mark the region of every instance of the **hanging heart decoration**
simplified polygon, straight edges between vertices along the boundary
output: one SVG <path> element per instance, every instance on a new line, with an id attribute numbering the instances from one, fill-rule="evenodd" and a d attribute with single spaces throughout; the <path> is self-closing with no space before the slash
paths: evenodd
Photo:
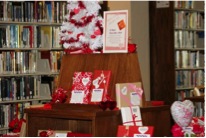
<path id="1" fill-rule="evenodd" d="M 171 109 L 171 113 L 174 120 L 180 127 L 187 127 L 191 121 L 193 116 L 194 111 L 194 107 L 193 103 L 189 100 L 184 100 L 183 102 L 179 101 L 176 101 L 172 104 Z"/>

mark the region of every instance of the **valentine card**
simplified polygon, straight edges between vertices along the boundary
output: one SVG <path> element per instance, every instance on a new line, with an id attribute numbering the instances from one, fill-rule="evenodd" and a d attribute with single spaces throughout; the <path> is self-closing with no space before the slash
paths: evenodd
<path id="1" fill-rule="evenodd" d="M 97 103 L 102 101 L 106 101 L 107 100 L 106 98 L 108 94 L 108 89 L 111 75 L 111 71 L 109 70 L 95 70 L 94 72 L 92 84 L 91 89 L 91 98 L 90 102 L 93 103 Z"/>
<path id="2" fill-rule="evenodd" d="M 74 72 L 73 82 L 72 85 L 72 89 L 70 103 L 77 103 L 84 104 L 88 104 L 90 97 L 90 90 L 92 79 L 92 77 L 93 73 L 91 72 Z"/>
<path id="3" fill-rule="evenodd" d="M 135 106 L 139 105 L 138 106 L 142 104 L 142 94 L 143 96 L 142 83 L 140 82 L 135 82 L 133 83 L 117 83 L 116 86 L 116 95 L 117 107 L 121 108 L 122 107 Z"/>
<path id="4" fill-rule="evenodd" d="M 129 127 L 128 136 L 131 137 L 152 137 L 154 132 L 154 127 L 152 126 L 131 126 Z"/>
<path id="5" fill-rule="evenodd" d="M 142 126 L 142 121 L 141 117 L 140 108 L 139 106 L 132 106 L 128 107 L 121 107 L 121 112 L 123 125 L 128 126 Z"/>

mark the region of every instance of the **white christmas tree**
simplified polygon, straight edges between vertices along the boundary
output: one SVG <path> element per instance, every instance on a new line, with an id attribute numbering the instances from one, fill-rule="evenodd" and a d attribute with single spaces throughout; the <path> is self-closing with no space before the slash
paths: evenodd
<path id="1" fill-rule="evenodd" d="M 61 38 L 60 43 L 63 44 L 63 48 L 64 46 L 66 52 L 70 53 L 76 51 L 80 52 L 81 53 L 92 53 L 97 52 L 101 50 L 103 45 L 102 34 L 103 29 L 102 24 L 102 18 L 99 14 L 99 11 L 101 8 L 98 1 L 76 1 L 70 0 L 67 5 L 68 13 L 65 17 L 64 21 L 61 27 L 60 40 Z"/>

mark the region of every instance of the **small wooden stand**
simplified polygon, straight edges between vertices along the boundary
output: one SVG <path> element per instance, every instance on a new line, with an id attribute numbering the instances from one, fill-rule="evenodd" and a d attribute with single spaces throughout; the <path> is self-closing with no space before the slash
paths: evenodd
<path id="1" fill-rule="evenodd" d="M 25 109 L 25 113 L 27 113 L 27 131 L 26 136 L 33 137 L 37 136 L 38 130 L 45 130 L 49 129 L 56 130 L 69 130 L 73 132 L 80 133 L 89 133 L 96 137 L 102 136 L 107 137 L 105 136 L 116 137 L 118 125 L 122 125 L 121 113 L 120 110 L 114 110 L 112 111 L 108 110 L 104 111 L 99 108 L 98 105 L 91 105 L 69 104 L 67 100 L 67 103 L 63 104 L 54 104 L 52 110 L 34 109 Z M 112 74 L 108 92 L 112 99 L 114 100 L 116 99 L 115 86 L 116 83 L 137 82 L 142 82 L 141 74 L 138 59 L 137 53 L 126 53 L 124 54 L 97 54 L 75 55 L 64 55 L 62 60 L 58 86 L 68 91 L 71 91 L 72 82 L 72 78 L 75 71 L 89 71 L 93 72 L 95 70 L 111 70 Z M 142 119 L 144 125 L 153 125 L 155 128 L 155 132 L 154 136 L 169 136 L 170 132 L 170 113 L 169 106 L 162 106 L 160 107 L 151 107 L 141 108 Z M 145 98 L 143 94 L 143 105 Z"/>

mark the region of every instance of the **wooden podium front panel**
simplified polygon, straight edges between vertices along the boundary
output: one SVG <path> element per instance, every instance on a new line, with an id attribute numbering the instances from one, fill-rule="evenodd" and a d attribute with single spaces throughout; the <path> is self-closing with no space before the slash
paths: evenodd
<path id="1" fill-rule="evenodd" d="M 111 70 L 111 78 L 108 89 L 108 92 L 113 100 L 116 100 L 115 85 L 117 83 L 139 82 L 142 82 L 141 73 L 139 65 L 138 57 L 137 53 L 114 53 L 110 54 L 74 54 L 64 55 L 62 59 L 60 73 L 59 78 L 59 82 L 58 86 L 61 87 L 66 90 L 69 91 L 69 96 L 70 98 L 70 93 L 73 80 L 72 79 L 75 71 L 76 72 L 84 72 L 82 71 L 94 72 L 94 70 Z M 143 95 L 143 102 L 145 98 L 143 93 Z M 143 85 L 142 83 L 142 87 L 143 89 Z"/>
<path id="2" fill-rule="evenodd" d="M 56 130 L 66 130 L 71 131 L 77 133 L 88 133 L 95 137 L 104 136 L 104 137 L 109 136 L 111 137 L 116 136 L 117 130 L 117 126 L 122 124 L 121 118 L 121 114 L 119 110 L 115 111 L 91 111 L 69 110 L 57 110 L 29 109 L 25 109 L 25 113 L 27 114 L 26 122 L 27 126 L 27 131 L 26 136 L 29 137 L 36 137 L 37 135 L 38 130 L 49 130 L 47 129 Z"/>
<path id="3" fill-rule="evenodd" d="M 55 130 L 69 130 L 73 132 L 80 133 L 89 133 L 96 137 L 104 136 L 105 137 L 109 136 L 110 137 L 115 137 L 117 133 L 118 125 L 122 125 L 122 121 L 121 114 L 120 110 L 112 111 L 104 111 L 100 110 L 95 112 L 90 110 L 85 111 L 85 110 L 79 111 L 81 110 L 64 110 L 60 109 L 56 110 L 52 109 L 52 110 L 29 109 L 25 109 L 25 113 L 27 114 L 26 123 L 27 127 L 27 131 L 26 136 L 32 137 L 36 137 L 38 130 L 46 130 L 50 129 Z M 140 107 L 143 125 L 148 126 L 154 126 L 154 136 L 159 137 L 167 136 L 171 136 L 170 130 L 171 128 L 171 123 L 170 106 L 151 106 L 147 107 Z"/>

